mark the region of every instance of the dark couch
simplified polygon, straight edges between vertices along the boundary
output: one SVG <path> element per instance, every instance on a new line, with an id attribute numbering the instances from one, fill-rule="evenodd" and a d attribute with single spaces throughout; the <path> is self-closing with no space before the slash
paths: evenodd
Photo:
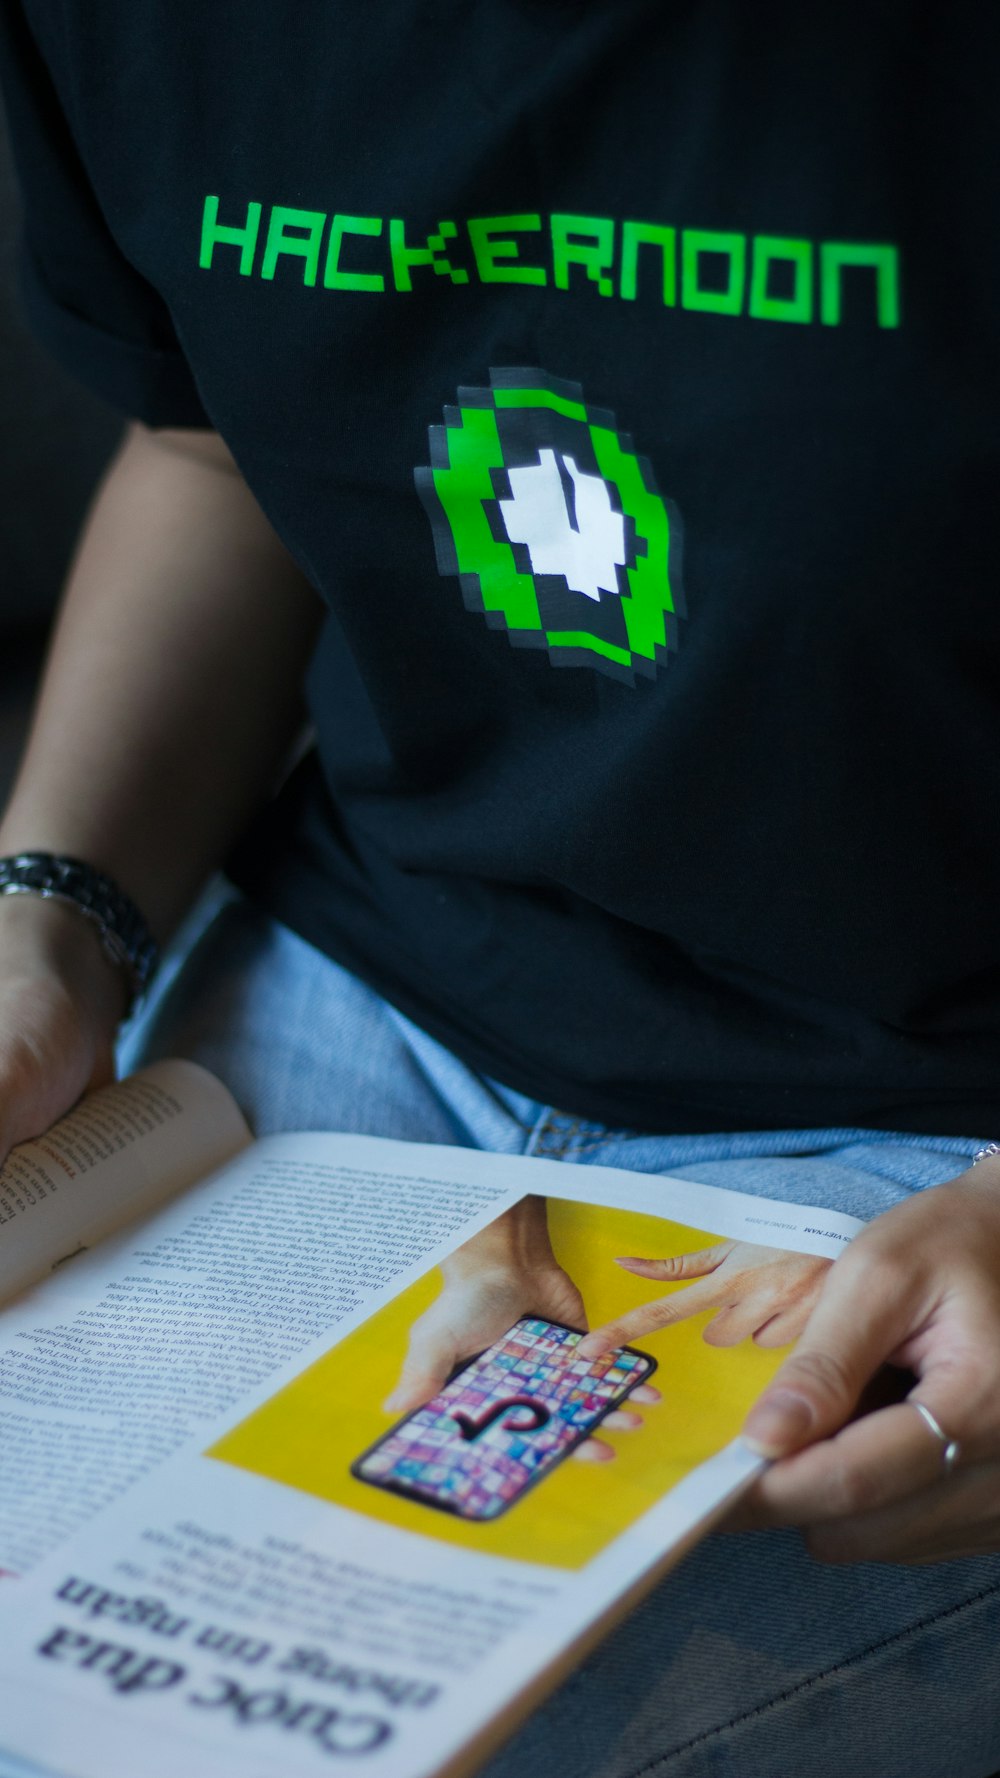
<path id="1" fill-rule="evenodd" d="M 0 544 L 0 797 L 4 794 L 22 734 L 46 631 L 90 494 L 120 435 L 121 421 L 55 365 L 30 334 L 19 311 L 16 284 L 16 248 L 19 225 L 19 208 L 5 130 L 0 126 Z"/>

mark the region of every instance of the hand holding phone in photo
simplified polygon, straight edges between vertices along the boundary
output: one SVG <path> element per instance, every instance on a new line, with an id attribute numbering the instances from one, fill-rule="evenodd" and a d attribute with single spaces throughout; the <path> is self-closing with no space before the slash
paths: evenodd
<path id="1" fill-rule="evenodd" d="M 351 1466 L 351 1474 L 362 1481 L 472 1521 L 488 1522 L 499 1517 L 584 1442 L 656 1369 L 655 1358 L 627 1346 L 590 1360 L 577 1355 L 583 1332 L 543 1318 L 522 1317 L 498 1341 L 469 1361 L 430 1401 L 401 1420 Z"/>

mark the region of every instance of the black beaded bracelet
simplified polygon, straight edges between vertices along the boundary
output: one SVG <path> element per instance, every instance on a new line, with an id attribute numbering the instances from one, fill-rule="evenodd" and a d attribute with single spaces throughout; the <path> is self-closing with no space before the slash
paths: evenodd
<path id="1" fill-rule="evenodd" d="M 131 994 L 125 1013 L 126 1018 L 146 989 L 158 963 L 159 949 L 141 912 L 111 877 L 76 858 L 31 852 L 0 858 L 0 895 L 31 894 L 59 901 L 74 907 L 95 926 L 107 956 L 126 973 Z"/>

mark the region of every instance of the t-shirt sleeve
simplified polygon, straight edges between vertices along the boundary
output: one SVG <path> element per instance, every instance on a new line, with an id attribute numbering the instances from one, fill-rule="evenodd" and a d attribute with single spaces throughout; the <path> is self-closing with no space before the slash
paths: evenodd
<path id="1" fill-rule="evenodd" d="M 109 405 L 152 426 L 210 426 L 190 368 L 176 336 L 166 302 L 123 254 L 109 229 L 88 176 L 48 63 L 17 0 L 0 3 L 0 77 L 15 167 L 23 204 L 18 269 L 21 299 L 29 324 L 56 359 Z"/>

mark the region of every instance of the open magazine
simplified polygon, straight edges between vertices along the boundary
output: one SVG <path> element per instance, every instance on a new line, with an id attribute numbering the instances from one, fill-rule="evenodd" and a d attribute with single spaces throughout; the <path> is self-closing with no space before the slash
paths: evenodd
<path id="1" fill-rule="evenodd" d="M 161 1063 L 88 1099 L 43 1139 L 16 1150 L 0 1173 L 0 1640 L 0 1773 L 37 1769 L 70 1778 L 282 1778 L 325 1771 L 402 1778 L 472 1773 L 560 1679 L 704 1532 L 761 1465 L 737 1438 L 743 1418 L 783 1355 L 746 1337 L 746 1313 L 690 1313 L 660 1262 L 697 1252 L 702 1273 L 759 1269 L 801 1299 L 860 1226 L 850 1218 L 666 1178 L 349 1135 L 284 1135 L 253 1142 L 227 1091 L 192 1063 Z M 525 1210 L 540 1218 L 570 1289 L 563 1302 L 502 1303 L 454 1332 L 456 1365 L 415 1394 L 412 1373 L 456 1253 L 497 1220 Z M 643 1336 L 613 1345 L 581 1329 L 580 1298 L 591 1331 L 619 1325 L 648 1304 Z"/>

